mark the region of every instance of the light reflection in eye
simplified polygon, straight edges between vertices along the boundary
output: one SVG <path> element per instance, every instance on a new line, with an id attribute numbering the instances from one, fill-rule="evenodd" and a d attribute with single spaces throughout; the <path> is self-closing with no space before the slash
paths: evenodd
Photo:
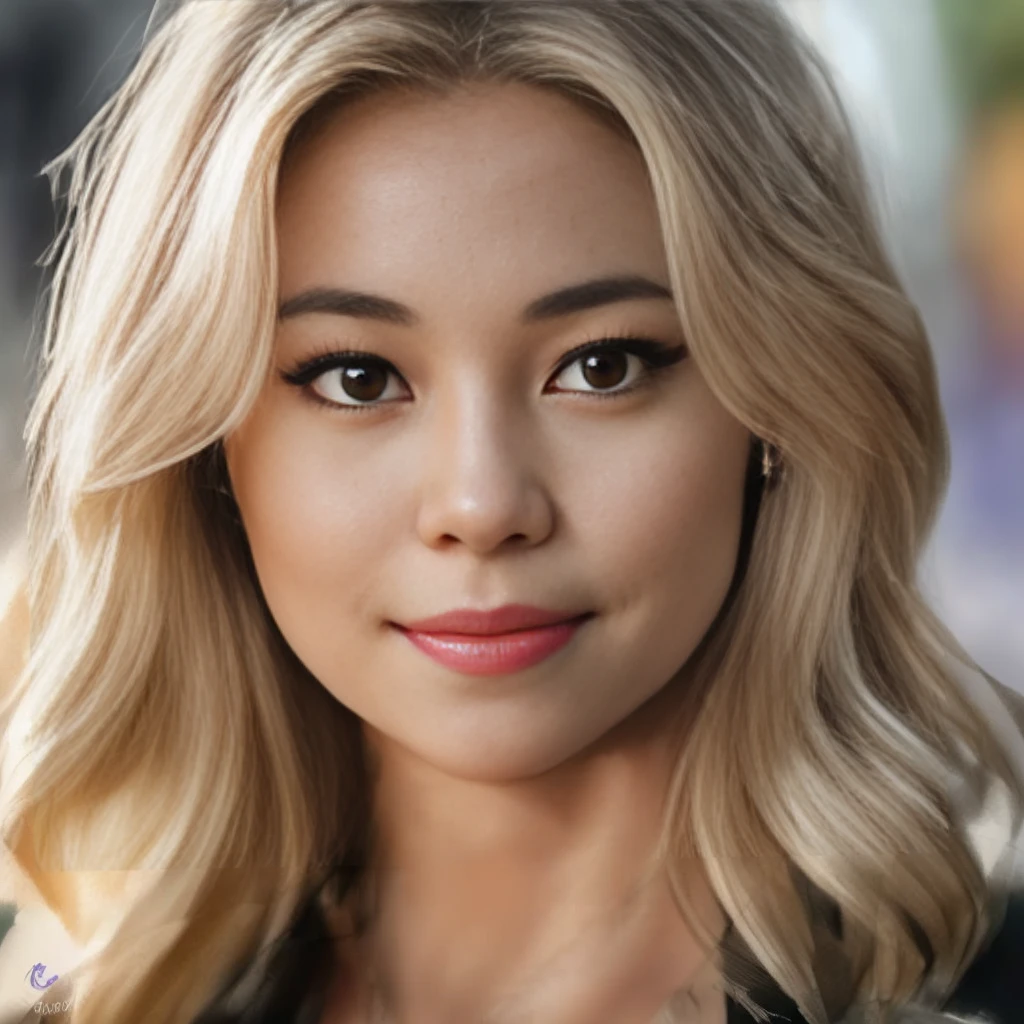
<path id="1" fill-rule="evenodd" d="M 656 375 L 684 360 L 688 353 L 685 345 L 670 345 L 649 338 L 630 336 L 604 337 L 579 345 L 564 356 L 556 369 L 552 381 L 577 373 L 571 384 L 555 387 L 555 392 L 572 392 L 604 399 L 629 394 L 652 382 Z M 313 402 L 340 411 L 368 411 L 406 399 L 394 394 L 390 382 L 399 381 L 408 391 L 408 386 L 397 369 L 387 360 L 368 352 L 331 350 L 319 354 L 280 374 L 285 382 L 299 389 Z M 615 381 L 608 387 L 596 387 L 588 375 L 606 373 L 610 363 L 614 378 L 617 358 L 622 356 L 626 371 L 624 380 Z M 631 377 L 628 372 L 631 361 L 637 370 Z"/>

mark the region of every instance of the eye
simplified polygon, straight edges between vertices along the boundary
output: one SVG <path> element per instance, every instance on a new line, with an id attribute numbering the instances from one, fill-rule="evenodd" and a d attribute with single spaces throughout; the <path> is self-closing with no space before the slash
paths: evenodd
<path id="1" fill-rule="evenodd" d="M 595 390 L 599 391 L 628 390 L 638 375 L 642 376 L 645 367 L 639 357 L 620 349 L 605 348 L 600 350 L 593 350 L 575 359 L 558 375 L 561 381 L 560 390 Z"/>
<path id="2" fill-rule="evenodd" d="M 555 379 L 563 381 L 557 390 L 579 391 L 609 397 L 633 391 L 651 381 L 656 373 L 682 360 L 686 354 L 685 346 L 669 346 L 648 338 L 622 337 L 604 339 L 584 344 L 571 351 L 563 360 Z"/>
<path id="3" fill-rule="evenodd" d="M 630 393 L 652 382 L 655 376 L 686 357 L 687 349 L 685 345 L 672 346 L 648 338 L 630 337 L 601 338 L 578 346 L 563 357 L 553 379 L 561 382 L 555 391 L 574 391 L 602 398 L 610 398 Z M 280 374 L 285 382 L 304 391 L 311 400 L 331 409 L 357 412 L 370 410 L 403 399 L 402 386 L 408 389 L 396 368 L 379 356 L 357 351 L 328 351 Z"/>
<path id="4" fill-rule="evenodd" d="M 370 408 L 401 397 L 401 388 L 390 387 L 392 381 L 401 378 L 396 369 L 389 363 L 378 357 L 356 352 L 338 353 L 332 352 L 305 362 L 293 372 L 281 374 L 286 382 L 309 391 L 314 399 L 326 405 L 351 409 Z"/>

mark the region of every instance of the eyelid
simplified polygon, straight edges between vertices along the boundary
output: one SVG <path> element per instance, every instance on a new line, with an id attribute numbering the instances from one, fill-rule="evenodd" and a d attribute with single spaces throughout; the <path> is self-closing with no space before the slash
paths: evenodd
<path id="1" fill-rule="evenodd" d="M 551 379 L 556 378 L 583 357 L 593 352 L 619 351 L 634 355 L 644 363 L 644 376 L 630 387 L 604 392 L 578 392 L 571 388 L 565 393 L 582 394 L 600 398 L 612 398 L 629 393 L 649 382 L 660 372 L 679 362 L 689 354 L 686 344 L 675 345 L 638 334 L 626 332 L 620 334 L 603 333 L 574 347 L 562 356 L 551 375 Z M 370 351 L 354 346 L 342 350 L 328 344 L 291 370 L 280 370 L 280 376 L 286 383 L 305 390 L 321 376 L 333 369 L 343 368 L 352 363 L 373 363 L 398 377 L 409 388 L 400 371 L 388 360 Z M 370 410 L 394 402 L 339 403 L 317 396 L 311 399 L 331 409 L 350 410 Z"/>
<path id="2" fill-rule="evenodd" d="M 345 349 L 328 344 L 316 350 L 307 358 L 302 360 L 292 370 L 281 370 L 280 375 L 283 380 L 298 387 L 304 387 L 321 375 L 333 369 L 337 369 L 352 362 L 374 363 L 401 377 L 400 372 L 386 359 L 368 350 L 363 350 L 349 343 Z"/>
<path id="3" fill-rule="evenodd" d="M 620 335 L 604 335 L 576 346 L 563 356 L 554 372 L 558 374 L 584 356 L 592 352 L 611 351 L 622 351 L 635 355 L 653 368 L 670 365 L 686 356 L 686 346 L 682 345 L 675 346 L 636 334 L 625 333 Z"/>

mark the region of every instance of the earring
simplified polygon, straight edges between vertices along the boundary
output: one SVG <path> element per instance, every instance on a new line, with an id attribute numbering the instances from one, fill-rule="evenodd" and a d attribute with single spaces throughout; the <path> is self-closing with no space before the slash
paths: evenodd
<path id="1" fill-rule="evenodd" d="M 782 476 L 782 463 L 781 454 L 776 447 L 766 441 L 762 440 L 762 473 L 765 489 L 774 488 L 780 481 Z"/>

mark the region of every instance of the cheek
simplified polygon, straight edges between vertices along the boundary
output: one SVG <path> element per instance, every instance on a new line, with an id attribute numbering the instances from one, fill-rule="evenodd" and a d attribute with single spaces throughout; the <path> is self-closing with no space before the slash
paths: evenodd
<path id="1" fill-rule="evenodd" d="M 550 467 L 549 496 L 564 513 L 563 534 L 554 539 L 552 560 L 587 582 L 607 612 L 611 648 L 643 652 L 659 667 L 683 660 L 715 617 L 732 577 L 739 539 L 748 438 L 745 430 L 719 407 L 690 390 L 689 401 L 611 431 L 606 424 L 564 432 Z M 338 651 L 367 664 L 375 637 L 364 628 L 368 619 L 383 618 L 391 609 L 381 588 L 417 515 L 415 445 L 369 445 L 363 433 L 310 429 L 309 414 L 291 417 L 279 408 L 272 416 L 255 417 L 227 444 L 231 475 L 264 596 L 281 633 L 315 676 L 329 680 L 337 670 Z"/>
<path id="2" fill-rule="evenodd" d="M 685 421 L 657 422 L 644 443 L 632 443 L 627 451 L 609 461 L 609 473 L 582 482 L 574 503 L 595 572 L 612 587 L 620 600 L 652 623 L 666 616 L 677 621 L 711 621 L 725 595 L 734 570 L 742 521 L 744 482 L 749 440 L 745 429 L 722 410 L 711 409 Z"/>
<path id="3" fill-rule="evenodd" d="M 393 520 L 402 515 L 394 485 L 396 469 L 380 458 L 368 459 L 355 450 L 338 450 L 338 437 L 329 431 L 290 428 L 287 417 L 278 417 L 272 432 L 256 420 L 238 436 L 229 452 L 233 486 L 241 512 L 261 587 L 279 628 L 298 653 L 313 658 L 324 637 L 335 637 L 366 610 L 373 596 L 371 588 L 395 535 Z"/>

